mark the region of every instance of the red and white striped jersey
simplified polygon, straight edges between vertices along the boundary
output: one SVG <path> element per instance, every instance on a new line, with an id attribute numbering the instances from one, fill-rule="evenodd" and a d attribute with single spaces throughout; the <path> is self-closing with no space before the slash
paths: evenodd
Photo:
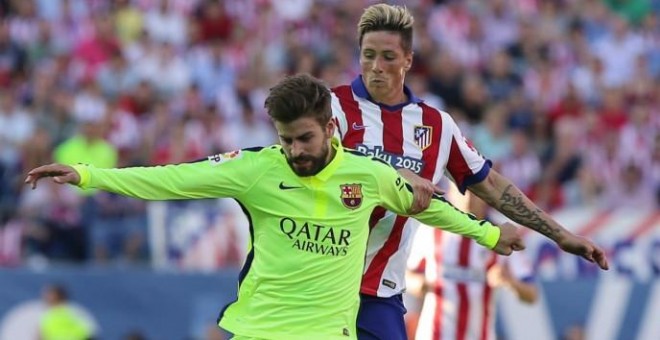
<path id="1" fill-rule="evenodd" d="M 384 160 L 396 168 L 406 168 L 435 183 L 442 178 L 445 168 L 460 188 L 463 192 L 468 185 L 479 182 L 487 176 L 491 165 L 465 139 L 454 121 L 448 114 L 426 104 L 412 94 L 408 88 L 403 88 L 410 101 L 393 107 L 372 102 L 360 76 L 349 85 L 340 86 L 332 89 L 332 110 L 338 127 L 337 134 L 343 145 Z M 369 295 L 387 297 L 402 293 L 405 288 L 405 276 L 406 264 L 418 222 L 377 208 L 373 213 L 370 223 L 371 232 L 368 243 L 364 275 L 362 283 L 361 292 Z"/>
<path id="2" fill-rule="evenodd" d="M 497 263 L 506 264 L 515 278 L 526 281 L 531 279 L 532 265 L 522 253 L 515 253 L 508 257 L 499 256 L 470 239 L 434 228 L 422 226 L 415 237 L 414 250 L 409 259 L 410 270 L 424 274 L 426 284 L 429 289 L 425 295 L 415 338 L 419 340 L 478 340 L 495 339 L 494 324 L 495 301 L 493 288 L 487 283 L 487 270 Z"/>

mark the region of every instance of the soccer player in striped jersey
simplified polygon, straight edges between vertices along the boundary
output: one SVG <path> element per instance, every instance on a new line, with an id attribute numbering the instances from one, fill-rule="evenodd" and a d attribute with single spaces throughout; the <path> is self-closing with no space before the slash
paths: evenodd
<path id="1" fill-rule="evenodd" d="M 601 249 L 588 240 L 569 232 L 525 196 L 515 185 L 492 169 L 489 161 L 485 160 L 465 138 L 449 114 L 426 104 L 404 85 L 405 76 L 412 66 L 413 54 L 412 48 L 413 18 L 406 8 L 384 4 L 369 6 L 360 18 L 358 28 L 361 74 L 351 84 L 332 88 L 332 111 L 338 126 L 337 134 L 344 146 L 355 149 L 388 162 L 413 184 L 415 195 L 414 210 L 427 206 L 432 193 L 436 190 L 434 185 L 446 171 L 462 192 L 469 190 L 488 204 L 514 221 L 554 240 L 561 249 L 597 263 L 603 270 L 608 268 L 606 257 Z M 404 308 L 401 295 L 405 288 L 404 280 L 407 260 L 417 223 L 403 216 L 397 216 L 382 209 L 375 212 L 370 221 L 371 232 L 368 244 L 365 271 L 361 289 L 363 304 L 357 321 L 361 339 L 405 339 Z"/>
<path id="2" fill-rule="evenodd" d="M 265 105 L 279 134 L 281 145 L 236 151 L 211 157 L 197 162 L 163 166 L 116 169 L 100 169 L 84 165 L 45 165 L 30 171 L 25 181 L 34 187 L 41 177 L 53 177 L 57 183 L 69 183 L 85 188 L 96 188 L 142 199 L 158 200 L 232 197 L 240 203 L 250 222 L 250 251 L 239 278 L 238 299 L 223 309 L 218 324 L 233 333 L 236 340 L 257 339 L 327 340 L 338 339 L 356 339 L 356 320 L 360 302 L 359 289 L 369 231 L 368 222 L 372 212 L 379 205 L 405 215 L 413 202 L 412 190 L 397 172 L 387 164 L 351 150 L 344 149 L 334 135 L 335 124 L 331 117 L 330 92 L 324 84 L 308 76 L 294 76 L 284 80 L 271 89 Z M 442 225 L 444 229 L 473 238 L 480 244 L 505 255 L 525 248 L 513 225 L 494 226 L 486 221 L 481 221 L 456 209 L 437 195 L 429 207 L 415 216 L 426 223 Z"/>
<path id="3" fill-rule="evenodd" d="M 495 289 L 505 286 L 511 288 L 521 302 L 532 303 L 537 299 L 538 291 L 533 281 L 532 266 L 524 252 L 517 252 L 508 257 L 501 257 L 487 249 L 481 250 L 472 240 L 434 228 L 423 227 L 418 230 L 409 262 L 409 292 L 424 299 L 415 334 L 415 340 L 454 340 L 461 339 L 480 340 L 495 339 Z"/>

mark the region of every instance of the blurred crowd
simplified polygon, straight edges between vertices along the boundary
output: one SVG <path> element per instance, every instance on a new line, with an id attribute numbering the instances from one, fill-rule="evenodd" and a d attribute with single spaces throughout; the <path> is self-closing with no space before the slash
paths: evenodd
<path id="1" fill-rule="evenodd" d="M 273 144 L 277 139 L 262 105 L 269 86 L 288 73 L 307 72 L 324 79 L 330 86 L 348 83 L 359 74 L 356 24 L 368 0 L 0 0 L 0 265 L 16 265 L 28 260 L 120 261 L 139 262 L 147 259 L 145 203 L 105 193 L 85 192 L 44 181 L 33 191 L 22 182 L 28 169 L 50 162 L 85 163 L 106 167 L 178 163 L 244 147 Z M 477 149 L 542 207 L 551 210 L 575 206 L 630 207 L 658 207 L 660 189 L 660 0 L 414 0 L 402 1 L 415 15 L 414 64 L 405 81 L 415 94 L 450 113 Z"/>

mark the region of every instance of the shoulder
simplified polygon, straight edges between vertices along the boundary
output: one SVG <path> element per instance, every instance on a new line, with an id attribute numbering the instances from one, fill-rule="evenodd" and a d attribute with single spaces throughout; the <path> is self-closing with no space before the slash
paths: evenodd
<path id="1" fill-rule="evenodd" d="M 424 101 L 418 104 L 422 110 L 423 110 L 430 115 L 433 116 L 440 118 L 444 120 L 452 120 L 453 122 L 453 119 L 449 113 L 433 105 L 430 105 L 428 102 Z"/>
<path id="2" fill-rule="evenodd" d="M 418 104 L 424 112 L 425 116 L 425 121 L 428 121 L 423 125 L 433 125 L 439 127 L 445 127 L 443 126 L 452 127 L 457 126 L 456 122 L 451 115 L 447 112 L 430 105 L 424 102 Z"/>
<path id="3" fill-rule="evenodd" d="M 266 147 L 254 147 L 236 150 L 212 155 L 207 157 L 210 165 L 215 166 L 232 161 L 241 160 L 238 162 L 233 163 L 249 163 L 252 165 L 256 164 L 254 163 L 263 164 L 274 161 L 277 157 L 281 157 L 281 148 L 278 144 Z"/>
<path id="4" fill-rule="evenodd" d="M 340 85 L 330 89 L 331 93 L 338 98 L 342 99 L 343 98 L 351 98 L 353 97 L 353 93 L 350 85 Z"/>

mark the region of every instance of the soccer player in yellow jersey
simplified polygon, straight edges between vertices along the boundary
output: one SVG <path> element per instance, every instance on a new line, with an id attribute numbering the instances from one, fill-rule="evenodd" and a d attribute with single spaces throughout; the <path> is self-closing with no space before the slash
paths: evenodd
<path id="1" fill-rule="evenodd" d="M 96 188 L 142 199 L 157 200 L 232 197 L 241 204 L 250 222 L 250 250 L 239 278 L 238 299 L 222 310 L 219 325 L 234 334 L 237 339 L 355 339 L 360 285 L 369 230 L 369 218 L 375 208 L 381 206 L 406 216 L 413 200 L 412 188 L 387 164 L 344 147 L 333 137 L 335 124 L 331 117 L 330 92 L 324 84 L 310 76 L 300 75 L 287 78 L 271 89 L 265 104 L 279 134 L 281 145 L 241 150 L 209 157 L 201 161 L 174 165 L 117 169 L 100 169 L 84 165 L 46 165 L 29 171 L 26 182 L 35 186 L 41 177 L 53 177 L 57 183 L 69 183 L 84 188 Z M 525 248 L 514 226 L 508 224 L 498 227 L 457 210 L 437 194 L 427 210 L 413 216 L 428 225 L 441 225 L 445 230 L 470 237 L 483 246 L 505 255 Z"/>

